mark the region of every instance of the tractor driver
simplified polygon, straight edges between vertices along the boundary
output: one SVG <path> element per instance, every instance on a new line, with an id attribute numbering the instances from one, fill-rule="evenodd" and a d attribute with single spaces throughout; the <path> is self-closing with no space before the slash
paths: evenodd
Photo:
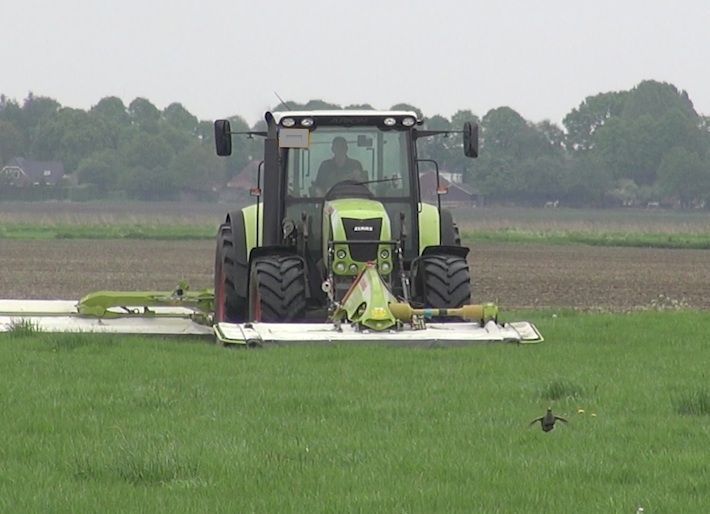
<path id="1" fill-rule="evenodd" d="M 336 136 L 332 141 L 331 149 L 333 153 L 333 157 L 322 162 L 317 173 L 317 176 L 313 184 L 316 196 L 323 196 L 331 187 L 340 182 L 346 180 L 364 181 L 367 180 L 366 174 L 360 162 L 347 156 L 348 146 L 344 137 L 340 136 Z"/>

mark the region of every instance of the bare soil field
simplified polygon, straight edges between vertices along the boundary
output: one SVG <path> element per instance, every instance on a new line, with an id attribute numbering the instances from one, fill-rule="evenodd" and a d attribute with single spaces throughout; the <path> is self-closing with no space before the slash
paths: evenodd
<path id="1" fill-rule="evenodd" d="M 470 258 L 475 301 L 496 301 L 506 308 L 568 307 L 585 310 L 631 309 L 679 306 L 710 310 L 710 252 L 701 250 L 679 250 L 526 244 L 480 243 L 472 247 Z M 188 281 L 194 289 L 211 287 L 214 243 L 210 241 L 88 240 L 19 241 L 0 240 L 0 298 L 26 298 L 74 299 L 94 290 L 111 289 L 115 290 L 172 289 L 180 279 Z"/>

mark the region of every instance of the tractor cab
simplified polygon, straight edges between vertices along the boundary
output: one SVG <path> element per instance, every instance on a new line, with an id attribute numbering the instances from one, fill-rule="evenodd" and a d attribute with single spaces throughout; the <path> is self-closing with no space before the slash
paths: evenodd
<path id="1" fill-rule="evenodd" d="M 308 232 L 308 242 L 303 252 L 312 277 L 319 281 L 332 274 L 336 298 L 342 296 L 367 262 L 375 262 L 378 270 L 392 288 L 397 288 L 391 277 L 395 267 L 394 258 L 400 249 L 406 266 L 418 255 L 418 242 L 410 236 L 418 234 L 418 184 L 415 171 L 411 130 L 417 123 L 416 114 L 409 112 L 346 112 L 316 113 L 274 113 L 279 129 L 279 147 L 286 188 L 284 202 L 285 220 L 303 221 L 302 229 Z"/>

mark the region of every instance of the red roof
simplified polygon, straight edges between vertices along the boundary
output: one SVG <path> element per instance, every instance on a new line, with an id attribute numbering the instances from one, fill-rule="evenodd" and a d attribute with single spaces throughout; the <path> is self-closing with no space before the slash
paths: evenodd
<path id="1" fill-rule="evenodd" d="M 450 182 L 440 175 L 439 182 L 440 187 L 448 189 L 447 195 L 442 196 L 442 200 L 453 202 L 470 202 L 474 200 L 478 193 L 468 186 L 463 184 Z M 436 194 L 437 184 L 435 171 L 430 171 L 420 174 L 420 183 L 422 200 L 428 202 L 436 202 Z"/>
<path id="2" fill-rule="evenodd" d="M 234 189 L 238 189 L 248 191 L 252 188 L 256 187 L 257 183 L 257 176 L 259 161 L 255 160 L 252 160 L 235 176 L 227 183 L 227 188 Z"/>

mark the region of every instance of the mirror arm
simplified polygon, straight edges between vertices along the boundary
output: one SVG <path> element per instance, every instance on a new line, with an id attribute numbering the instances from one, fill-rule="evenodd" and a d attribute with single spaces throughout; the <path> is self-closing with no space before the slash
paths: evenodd
<path id="1" fill-rule="evenodd" d="M 229 134 L 234 135 L 240 135 L 259 136 L 265 137 L 267 136 L 267 132 L 263 131 L 230 131 Z"/>
<path id="2" fill-rule="evenodd" d="M 417 139 L 423 137 L 428 137 L 436 135 L 447 134 L 462 133 L 462 130 L 425 130 L 413 129 L 412 131 L 414 139 Z"/>

